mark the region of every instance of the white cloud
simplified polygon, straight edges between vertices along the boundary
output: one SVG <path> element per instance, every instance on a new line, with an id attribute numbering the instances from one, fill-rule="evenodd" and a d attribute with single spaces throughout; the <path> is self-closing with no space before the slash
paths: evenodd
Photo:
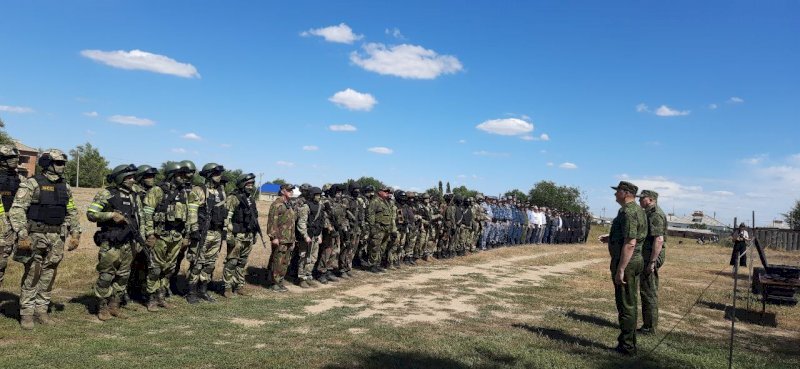
<path id="1" fill-rule="evenodd" d="M 332 131 L 343 132 L 352 132 L 357 130 L 358 129 L 354 126 L 349 124 L 345 124 L 341 125 L 331 125 L 327 128 Z"/>
<path id="2" fill-rule="evenodd" d="M 670 108 L 669 107 L 665 105 L 661 105 L 655 112 L 656 115 L 664 117 L 681 116 L 689 115 L 690 111 L 686 110 L 682 111 Z"/>
<path id="3" fill-rule="evenodd" d="M 488 120 L 476 126 L 476 128 L 491 134 L 506 135 L 506 136 L 521 135 L 526 135 L 533 131 L 534 127 L 533 124 L 517 118 L 506 118 L 502 119 L 498 119 Z"/>
<path id="4" fill-rule="evenodd" d="M 519 138 L 526 141 L 531 141 L 535 139 L 536 138 L 531 135 L 524 135 Z"/>
<path id="5" fill-rule="evenodd" d="M 143 70 L 158 73 L 172 75 L 185 78 L 201 78 L 197 70 L 193 65 L 186 63 L 182 63 L 163 55 L 155 54 L 139 50 L 124 51 L 124 50 L 109 51 L 93 50 L 81 50 L 81 55 L 88 58 L 113 67 L 128 70 Z"/>
<path id="6" fill-rule="evenodd" d="M 200 141 L 203 138 L 201 137 L 195 133 L 191 132 L 183 135 L 182 138 L 190 140 Z"/>
<path id="7" fill-rule="evenodd" d="M 406 38 L 401 32 L 398 28 L 388 29 L 389 28 L 385 29 L 385 33 L 394 37 L 395 38 L 402 40 L 405 40 Z"/>
<path id="8" fill-rule="evenodd" d="M 500 152 L 492 152 L 484 150 L 479 150 L 481 151 L 477 151 L 473 152 L 473 155 L 479 156 L 494 157 L 505 157 L 510 155 L 508 153 Z"/>
<path id="9" fill-rule="evenodd" d="M 351 44 L 355 41 L 363 38 L 363 35 L 356 35 L 349 26 L 344 23 L 340 23 L 339 25 L 324 27 L 325 28 L 312 29 L 302 32 L 300 35 L 304 37 L 313 36 L 318 36 L 322 37 L 329 42 Z"/>
<path id="10" fill-rule="evenodd" d="M 292 162 L 285 161 L 279 160 L 281 161 L 276 161 L 276 163 L 274 163 L 278 166 L 285 167 L 293 167 L 296 165 Z"/>
<path id="11" fill-rule="evenodd" d="M 743 103 L 744 101 L 742 98 L 733 96 L 735 97 L 733 97 L 729 98 L 727 102 L 733 104 Z"/>
<path id="12" fill-rule="evenodd" d="M 750 165 L 756 165 L 762 163 L 769 156 L 766 154 L 760 154 L 755 156 L 739 160 L 743 163 Z"/>
<path id="13" fill-rule="evenodd" d="M 789 161 L 797 163 L 800 163 L 800 153 L 792 155 L 788 158 Z"/>
<path id="14" fill-rule="evenodd" d="M 385 147 L 372 147 L 367 150 L 374 153 L 386 155 L 394 153 L 393 152 L 393 150 L 389 148 Z"/>
<path id="15" fill-rule="evenodd" d="M 338 92 L 331 96 L 328 100 L 342 107 L 352 110 L 370 111 L 377 102 L 377 101 L 370 93 L 362 93 L 349 88 Z"/>
<path id="16" fill-rule="evenodd" d="M 128 125 L 143 126 L 151 126 L 155 124 L 155 122 L 149 119 L 143 118 L 139 118 L 135 116 L 114 115 L 110 117 L 109 116 L 108 121 L 120 124 Z"/>
<path id="17" fill-rule="evenodd" d="M 563 169 L 576 169 L 579 167 L 575 164 L 570 162 L 565 162 L 559 165 L 559 167 Z"/>
<path id="18" fill-rule="evenodd" d="M 545 133 L 542 133 L 539 137 L 540 140 L 543 141 L 549 141 L 550 139 L 549 135 Z"/>
<path id="19" fill-rule="evenodd" d="M 175 148 L 171 149 L 171 152 L 176 153 L 183 154 L 187 153 L 187 150 L 183 148 Z"/>
<path id="20" fill-rule="evenodd" d="M 548 162 L 545 164 L 549 167 L 553 167 L 554 165 L 554 163 L 552 162 Z"/>
<path id="21" fill-rule="evenodd" d="M 312 145 L 307 145 L 302 147 L 302 150 L 307 151 L 316 151 L 320 149 L 316 146 Z"/>
<path id="22" fill-rule="evenodd" d="M 447 55 L 439 55 L 435 51 L 414 45 L 404 44 L 389 47 L 380 43 L 368 43 L 362 46 L 364 55 L 356 51 L 350 53 L 350 61 L 366 70 L 385 75 L 390 75 L 412 79 L 434 79 L 443 74 L 453 74 L 463 70 L 462 64 L 455 56 Z"/>
<path id="23" fill-rule="evenodd" d="M 647 105 L 643 103 L 641 103 L 636 106 L 636 111 L 641 113 L 642 112 L 650 112 L 650 111 Z"/>
<path id="24" fill-rule="evenodd" d="M 457 175 L 457 178 L 460 179 L 466 179 L 467 177 L 467 175 L 461 174 Z"/>
<path id="25" fill-rule="evenodd" d="M 730 191 L 719 190 L 717 191 L 712 191 L 711 194 L 713 194 L 721 196 L 733 196 L 734 194 L 734 193 Z"/>
<path id="26" fill-rule="evenodd" d="M 457 142 L 460 144 L 464 144 L 467 143 L 467 140 L 463 139 L 461 139 Z"/>
<path id="27" fill-rule="evenodd" d="M 83 115 L 88 117 L 92 117 L 92 118 L 100 116 L 99 115 L 99 113 L 95 111 L 90 111 L 92 112 L 84 112 Z"/>
<path id="28" fill-rule="evenodd" d="M 718 107 L 718 105 L 713 103 L 711 104 L 709 104 L 708 107 L 710 110 L 716 110 Z"/>
<path id="29" fill-rule="evenodd" d="M 0 105 L 0 111 L 12 113 L 32 113 L 35 111 L 31 108 L 27 107 L 16 106 Z"/>

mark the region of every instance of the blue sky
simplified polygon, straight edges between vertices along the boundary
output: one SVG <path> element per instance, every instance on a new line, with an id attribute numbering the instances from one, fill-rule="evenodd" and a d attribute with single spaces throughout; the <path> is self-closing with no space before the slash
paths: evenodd
<path id="1" fill-rule="evenodd" d="M 0 7 L 4 22 L 0 40 L 0 113 L 10 134 L 31 146 L 68 149 L 90 140 L 113 163 L 157 164 L 167 160 L 193 159 L 198 165 L 211 161 L 274 178 L 318 184 L 369 175 L 406 189 L 432 188 L 439 179 L 494 194 L 516 187 L 526 191 L 539 179 L 581 187 L 594 213 L 612 215 L 618 206 L 609 187 L 623 178 L 662 193 L 661 207 L 683 215 L 699 209 L 730 223 L 734 216 L 749 219 L 755 209 L 758 224 L 769 223 L 800 197 L 800 121 L 800 4 L 796 1 L 687 1 L 620 3 L 581 1 L 522 2 L 452 1 L 356 2 L 118 1 L 5 1 Z"/>

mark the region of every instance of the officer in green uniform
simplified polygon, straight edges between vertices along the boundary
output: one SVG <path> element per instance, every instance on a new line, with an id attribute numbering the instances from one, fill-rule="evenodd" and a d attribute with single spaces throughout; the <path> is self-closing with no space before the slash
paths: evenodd
<path id="1" fill-rule="evenodd" d="M 227 253 L 223 271 L 224 292 L 223 297 L 232 298 L 234 294 L 242 296 L 250 296 L 244 289 L 246 265 L 253 245 L 260 230 L 258 219 L 258 211 L 254 197 L 255 187 L 255 176 L 252 172 L 238 176 L 236 183 L 236 189 L 227 197 L 226 206 L 228 213 L 226 223 L 227 236 L 226 243 Z"/>
<path id="2" fill-rule="evenodd" d="M 16 245 L 16 234 L 11 226 L 7 213 L 10 211 L 14 198 L 21 183 L 27 179 L 18 173 L 19 157 L 19 153 L 15 146 L 11 144 L 4 144 L 0 146 L 0 196 L 2 200 L 2 204 L 0 204 L 0 286 L 2 286 L 3 280 L 9 257 L 13 252 Z"/>
<path id="3" fill-rule="evenodd" d="M 178 253 L 182 247 L 188 247 L 190 232 L 196 230 L 198 201 L 194 194 L 185 190 L 186 184 L 191 178 L 191 172 L 182 167 L 177 163 L 169 163 L 165 169 L 165 182 L 150 189 L 143 202 L 144 214 L 143 230 L 146 235 L 146 244 L 150 249 L 151 262 L 149 267 L 146 291 L 148 295 L 147 310 L 151 312 L 158 311 L 158 307 L 165 308 L 171 307 L 166 300 L 166 293 L 169 288 L 170 278 L 176 269 Z"/>
<path id="4" fill-rule="evenodd" d="M 120 310 L 120 303 L 127 287 L 133 256 L 134 245 L 144 240 L 139 225 L 143 216 L 141 200 L 134 191 L 136 166 L 131 164 L 116 166 L 108 176 L 110 186 L 97 193 L 87 211 L 87 220 L 97 223 L 99 228 L 94 236 L 94 242 L 99 247 L 97 267 L 98 278 L 92 290 L 99 303 L 98 317 L 102 322 L 115 317 L 124 319 L 125 315 Z"/>
<path id="5" fill-rule="evenodd" d="M 67 234 L 71 235 L 67 248 L 68 252 L 78 248 L 81 232 L 77 212 L 70 188 L 64 179 L 67 157 L 61 150 L 51 149 L 42 153 L 38 160 L 38 165 L 43 171 L 21 183 L 9 212 L 10 223 L 17 235 L 18 240 L 14 260 L 24 264 L 24 273 L 21 287 L 20 306 L 21 326 L 25 329 L 32 329 L 34 325 L 33 314 L 40 324 L 53 324 L 48 312 L 52 289 L 58 266 L 64 255 L 64 245 Z"/>
<path id="6" fill-rule="evenodd" d="M 224 167 L 216 163 L 206 163 L 199 174 L 206 180 L 203 186 L 192 186 L 192 191 L 198 199 L 200 204 L 198 211 L 198 240 L 191 245 L 196 248 L 187 252 L 192 258 L 188 272 L 189 278 L 189 292 L 186 297 L 188 303 L 196 303 L 202 300 L 209 302 L 215 302 L 214 298 L 208 293 L 208 285 L 212 278 L 217 257 L 221 249 L 222 243 L 225 237 L 225 221 L 229 212 L 225 206 L 226 196 L 223 180 Z"/>
<path id="7" fill-rule="evenodd" d="M 267 234 L 270 240 L 272 247 L 267 273 L 267 282 L 271 290 L 278 292 L 285 292 L 289 290 L 284 286 L 283 281 L 286 274 L 291 256 L 295 246 L 296 234 L 296 223 L 297 219 L 295 209 L 291 206 L 290 199 L 293 192 L 294 186 L 290 184 L 282 184 L 280 187 L 280 197 L 271 204 L 268 216 L 267 229 Z"/>
<path id="8" fill-rule="evenodd" d="M 659 269 L 665 261 L 665 248 L 667 224 L 666 215 L 657 204 L 658 193 L 651 190 L 643 190 L 639 197 L 640 206 L 645 210 L 647 217 L 647 236 L 644 242 L 643 251 L 644 268 L 641 279 L 640 295 L 642 302 L 642 314 L 643 326 L 637 331 L 642 334 L 654 334 L 658 324 L 658 303 Z"/>
<path id="9" fill-rule="evenodd" d="M 371 273 L 376 273 L 385 272 L 381 266 L 383 257 L 387 250 L 391 235 L 397 232 L 395 221 L 395 211 L 390 203 L 391 188 L 385 187 L 377 190 L 377 196 L 373 196 L 370 200 L 366 215 L 367 223 L 369 227 L 370 237 L 368 262 Z"/>
<path id="10" fill-rule="evenodd" d="M 621 206 L 620 210 L 612 223 L 610 234 L 599 237 L 601 242 L 607 242 L 611 260 L 610 266 L 612 277 L 615 287 L 615 299 L 621 333 L 618 337 L 618 344 L 615 350 L 624 355 L 636 355 L 636 326 L 637 322 L 639 278 L 643 267 L 642 250 L 642 245 L 647 235 L 647 220 L 644 210 L 636 204 L 635 197 L 638 191 L 638 187 L 627 181 L 621 181 L 618 186 L 614 187 L 616 200 Z"/>

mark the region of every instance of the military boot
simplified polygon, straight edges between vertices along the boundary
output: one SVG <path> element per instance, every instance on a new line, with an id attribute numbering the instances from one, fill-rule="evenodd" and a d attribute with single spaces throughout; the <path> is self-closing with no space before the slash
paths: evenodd
<path id="1" fill-rule="evenodd" d="M 165 291 L 162 289 L 157 293 L 156 298 L 156 303 L 158 307 L 166 309 L 170 309 L 172 307 L 166 300 L 165 295 Z"/>
<path id="2" fill-rule="evenodd" d="M 198 286 L 196 282 L 193 282 L 189 284 L 189 291 L 187 295 L 186 294 L 186 299 L 189 304 L 196 304 L 200 302 L 200 300 L 198 296 Z"/>
<path id="3" fill-rule="evenodd" d="M 305 289 L 307 289 L 311 287 L 307 281 L 305 280 L 300 280 L 297 285 L 302 288 Z"/>
<path id="4" fill-rule="evenodd" d="M 223 297 L 229 299 L 234 297 L 234 295 L 233 291 L 231 287 L 226 287 L 223 293 Z"/>
<path id="5" fill-rule="evenodd" d="M 159 310 L 158 306 L 157 305 L 157 299 L 156 294 L 149 294 L 147 297 L 147 303 L 146 307 L 148 312 L 158 312 Z"/>
<path id="6" fill-rule="evenodd" d="M 32 330 L 34 327 L 34 322 L 33 315 L 21 315 L 20 324 L 21 328 L 25 330 Z"/>
<path id="7" fill-rule="evenodd" d="M 34 318 L 37 323 L 44 325 L 51 325 L 55 323 L 51 318 L 48 312 L 48 306 L 44 306 L 42 307 L 38 307 L 35 309 Z"/>
<path id="8" fill-rule="evenodd" d="M 244 289 L 243 286 L 239 286 L 235 288 L 234 287 L 233 292 L 240 296 L 245 297 L 249 297 L 252 295 Z"/>
<path id="9" fill-rule="evenodd" d="M 208 287 L 209 281 L 199 282 L 198 289 L 199 297 L 205 301 L 212 303 L 217 301 L 208 293 Z"/>
<path id="10" fill-rule="evenodd" d="M 113 296 L 109 301 L 108 306 L 108 312 L 113 316 L 120 319 L 127 319 L 127 317 L 120 308 L 121 303 L 121 299 L 117 296 Z"/>
<path id="11" fill-rule="evenodd" d="M 320 274 L 318 278 L 317 279 L 318 283 L 322 284 L 326 284 L 328 283 L 328 279 L 326 274 Z"/>
<path id="12" fill-rule="evenodd" d="M 104 321 L 106 321 L 112 319 L 112 317 L 109 311 L 108 304 L 107 305 L 107 300 L 108 299 L 103 298 L 99 299 L 99 308 L 97 316 L 99 320 Z"/>
<path id="13" fill-rule="evenodd" d="M 340 278 L 335 275 L 332 271 L 328 271 L 326 274 L 326 278 L 330 281 L 332 282 L 336 282 L 339 281 Z"/>

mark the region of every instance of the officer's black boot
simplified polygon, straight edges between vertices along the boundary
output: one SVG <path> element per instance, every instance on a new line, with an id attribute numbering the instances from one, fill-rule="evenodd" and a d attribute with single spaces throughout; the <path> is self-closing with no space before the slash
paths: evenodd
<path id="1" fill-rule="evenodd" d="M 189 291 L 187 295 L 186 294 L 186 299 L 189 304 L 196 304 L 200 302 L 200 300 L 198 296 L 198 284 L 195 282 L 190 282 L 189 287 Z"/>

